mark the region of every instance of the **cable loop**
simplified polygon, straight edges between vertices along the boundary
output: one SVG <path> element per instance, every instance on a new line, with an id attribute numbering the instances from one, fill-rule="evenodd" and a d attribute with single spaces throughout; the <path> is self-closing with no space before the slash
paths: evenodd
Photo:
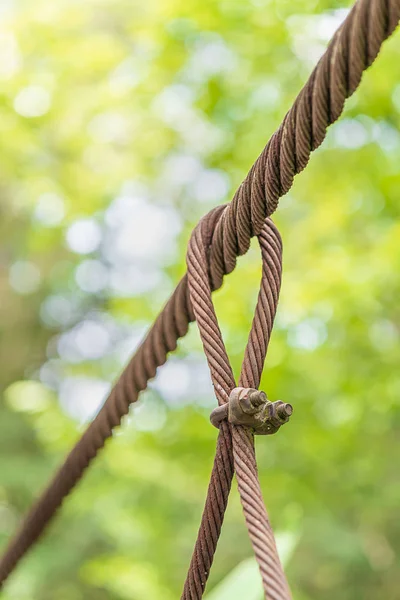
<path id="1" fill-rule="evenodd" d="M 199 600 L 202 596 L 220 533 L 227 503 L 232 479 L 235 471 L 247 527 L 261 575 L 265 596 L 274 600 L 291 600 L 291 595 L 277 551 L 275 540 L 263 500 L 257 472 L 253 433 L 266 435 L 276 432 L 292 413 L 292 406 L 279 401 L 274 403 L 268 401 L 265 393 L 258 390 L 279 297 L 282 268 L 282 243 L 279 233 L 271 219 L 265 220 L 258 237 L 262 258 L 262 274 L 260 288 L 251 329 L 244 355 L 238 387 L 236 383 L 220 329 L 212 298 L 212 279 L 210 265 L 210 250 L 212 246 L 214 233 L 224 218 L 224 212 L 213 210 L 203 218 L 192 233 L 187 252 L 188 282 L 190 298 L 208 363 L 216 397 L 219 406 L 211 415 L 211 422 L 220 429 L 215 459 L 200 528 L 183 593 L 182 599 Z M 231 268 L 226 263 L 225 272 Z"/>

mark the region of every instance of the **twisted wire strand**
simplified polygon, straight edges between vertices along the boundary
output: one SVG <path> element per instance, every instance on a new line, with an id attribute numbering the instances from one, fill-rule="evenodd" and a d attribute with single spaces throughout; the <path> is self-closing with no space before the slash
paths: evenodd
<path id="1" fill-rule="evenodd" d="M 234 462 L 240 496 L 250 537 L 260 570 L 265 594 L 271 600 L 287 600 L 292 597 L 279 560 L 274 536 L 271 528 L 263 499 L 257 471 L 254 443 L 254 437 L 245 427 L 232 427 Z M 260 381 L 278 303 L 282 273 L 282 242 L 278 230 L 269 218 L 266 222 L 270 227 L 264 227 L 258 237 L 262 253 L 262 273 L 261 286 L 258 298 L 259 308 L 255 313 L 242 365 L 238 386 L 258 388 Z"/>
<path id="2" fill-rule="evenodd" d="M 253 436 L 244 426 L 231 426 L 233 442 L 234 463 L 239 493 L 249 535 L 261 575 L 265 598 L 269 600 L 291 600 L 292 597 L 283 570 L 276 547 L 276 543 L 262 495 L 257 469 Z"/>
<path id="3" fill-rule="evenodd" d="M 363 71 L 374 61 L 383 42 L 396 28 L 400 15 L 400 0 L 358 0 L 340 27 L 289 111 L 226 208 L 225 213 L 216 226 L 211 250 L 210 265 L 213 289 L 221 286 L 223 276 L 234 269 L 237 256 L 247 252 L 251 237 L 260 234 L 265 218 L 275 212 L 280 197 L 287 193 L 292 185 L 294 176 L 303 170 L 308 162 L 310 155 L 324 140 L 328 126 L 339 118 L 346 100 L 359 85 Z"/>
<path id="4" fill-rule="evenodd" d="M 165 363 L 168 352 L 176 348 L 178 339 L 186 334 L 189 322 L 194 319 L 188 293 L 186 274 L 178 285 L 165 307 L 156 320 L 140 347 L 123 372 L 100 411 L 68 456 L 42 495 L 29 512 L 16 535 L 11 540 L 0 562 L 0 584 L 3 584 L 20 559 L 39 537 L 62 502 L 82 476 L 86 468 L 111 435 L 113 428 L 120 424 L 122 417 L 128 413 L 130 403 L 135 402 L 140 392 L 146 388 L 149 380 L 155 376 L 157 367 Z"/>
<path id="5" fill-rule="evenodd" d="M 276 209 L 279 198 L 290 189 L 294 176 L 306 166 L 311 152 L 321 144 L 326 134 L 326 128 L 340 116 L 345 101 L 358 87 L 362 73 L 375 59 L 384 40 L 395 30 L 400 16 L 400 0 L 358 0 L 333 38 L 327 49 L 277 131 L 272 137 L 236 193 L 233 199 L 216 222 L 210 249 L 209 264 L 212 290 L 219 288 L 224 275 L 234 269 L 237 256 L 246 253 L 251 237 L 261 232 L 265 218 Z M 175 291 L 123 373 L 99 413 L 70 454 L 46 490 L 28 514 L 17 534 L 10 542 L 0 562 L 0 587 L 10 574 L 20 559 L 38 538 L 66 496 L 81 478 L 84 471 L 128 410 L 129 404 L 136 401 L 139 393 L 146 388 L 148 382 L 155 374 L 157 367 L 165 362 L 167 354 L 175 349 L 178 339 L 186 334 L 189 322 L 193 320 L 185 275 L 178 285 Z"/>
<path id="6" fill-rule="evenodd" d="M 278 555 L 274 537 L 263 501 L 257 473 L 253 436 L 246 428 L 222 422 L 218 439 L 215 459 L 198 535 L 181 598 L 185 600 L 198 600 L 202 598 L 221 529 L 229 493 L 226 482 L 231 482 L 233 475 L 232 462 L 237 475 L 238 486 L 247 526 L 261 574 L 265 593 L 272 600 L 289 600 L 291 596 Z M 211 213 L 202 219 L 194 231 L 188 246 L 187 259 L 188 282 L 191 300 L 210 370 L 215 392 L 219 405 L 226 403 L 235 384 L 230 363 L 218 324 L 212 299 L 208 265 L 208 251 L 211 238 L 208 223 Z M 282 269 L 282 245 L 279 233 L 271 220 L 267 219 L 259 236 L 259 240 L 262 256 L 262 279 L 251 330 L 245 351 L 239 384 L 258 388 L 278 302 Z M 215 496 L 222 498 L 225 503 L 215 511 Z M 209 530 L 215 531 L 217 535 L 211 538 Z M 230 452 L 229 460 L 221 460 Z M 229 468 L 223 470 L 225 463 Z M 227 437 L 233 439 L 233 445 Z"/>

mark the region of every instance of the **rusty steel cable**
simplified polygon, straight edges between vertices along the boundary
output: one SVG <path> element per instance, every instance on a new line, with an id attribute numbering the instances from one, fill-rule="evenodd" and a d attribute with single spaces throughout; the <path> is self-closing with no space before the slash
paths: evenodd
<path id="1" fill-rule="evenodd" d="M 233 472 L 236 472 L 239 492 L 252 545 L 260 569 L 265 596 L 272 600 L 290 600 L 290 593 L 277 551 L 275 541 L 263 500 L 257 472 L 253 434 L 250 429 L 241 425 L 233 425 L 222 420 L 211 478 L 200 527 L 181 600 L 199 600 L 203 595 L 221 529 L 228 498 Z M 236 386 L 232 370 L 219 327 L 212 300 L 209 278 L 209 250 L 214 228 L 213 211 L 202 219 L 192 234 L 187 253 L 188 281 L 191 301 L 207 358 L 218 404 L 226 407 L 232 391 Z M 254 317 L 242 365 L 239 381 L 241 388 L 258 388 L 278 302 L 281 281 L 282 263 L 282 246 L 279 233 L 271 220 L 267 219 L 258 238 L 262 256 L 262 278 Z"/>
<path id="2" fill-rule="evenodd" d="M 363 71 L 374 61 L 384 40 L 395 30 L 400 17 L 400 0 L 358 0 L 337 32 L 280 126 L 270 140 L 229 204 L 220 208 L 219 218 L 215 220 L 208 260 L 211 290 L 216 290 L 222 283 L 223 276 L 234 269 L 237 257 L 248 250 L 251 237 L 261 234 L 266 218 L 275 211 L 280 197 L 290 189 L 295 175 L 305 168 L 312 151 L 321 144 L 326 134 L 326 128 L 340 116 L 345 101 L 359 85 Z M 21 558 L 38 538 L 64 499 L 80 479 L 86 468 L 111 435 L 112 429 L 120 424 L 131 403 L 136 401 L 140 392 L 146 388 L 149 380 L 154 377 L 158 366 L 164 364 L 168 353 L 176 348 L 177 340 L 186 334 L 189 324 L 194 318 L 185 275 L 120 377 L 99 413 L 73 449 L 48 487 L 27 515 L 15 537 L 11 539 L 0 562 L 0 586 L 5 581 Z"/>

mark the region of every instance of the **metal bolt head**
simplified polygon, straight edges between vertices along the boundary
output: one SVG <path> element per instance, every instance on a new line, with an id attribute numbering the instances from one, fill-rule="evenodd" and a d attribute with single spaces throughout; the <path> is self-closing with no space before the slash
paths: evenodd
<path id="1" fill-rule="evenodd" d="M 277 412 L 278 416 L 286 421 L 290 418 L 289 417 L 293 414 L 293 407 L 291 404 L 287 403 L 281 403 L 277 408 Z"/>

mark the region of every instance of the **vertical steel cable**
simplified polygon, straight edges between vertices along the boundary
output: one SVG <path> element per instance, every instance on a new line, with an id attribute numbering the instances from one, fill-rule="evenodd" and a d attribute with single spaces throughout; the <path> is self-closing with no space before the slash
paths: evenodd
<path id="1" fill-rule="evenodd" d="M 222 508 L 226 508 L 229 489 L 226 483 L 232 479 L 231 461 L 225 461 L 230 467 L 225 471 L 219 468 L 225 464 L 221 460 L 222 452 L 232 452 L 234 467 L 238 481 L 238 487 L 250 537 L 261 574 L 265 593 L 272 600 L 287 600 L 291 597 L 278 555 L 274 537 L 262 497 L 257 471 L 253 435 L 247 428 L 222 422 L 210 484 L 199 532 L 182 597 L 186 600 L 199 600 L 203 594 L 222 524 L 223 512 L 214 510 L 214 496 L 220 496 L 224 501 Z M 209 366 L 216 396 L 220 406 L 228 402 L 230 393 L 235 387 L 235 382 L 218 323 L 211 296 L 208 259 L 212 230 L 209 225 L 211 213 L 202 220 L 194 231 L 188 246 L 187 261 L 190 296 Z M 282 247 L 279 234 L 272 221 L 268 219 L 259 237 L 263 263 L 261 285 L 251 330 L 245 352 L 240 378 L 239 385 L 254 388 L 258 387 L 278 301 L 281 279 L 281 257 Z M 232 437 L 233 445 L 225 441 L 228 434 Z M 219 535 L 209 535 L 212 530 Z"/>

